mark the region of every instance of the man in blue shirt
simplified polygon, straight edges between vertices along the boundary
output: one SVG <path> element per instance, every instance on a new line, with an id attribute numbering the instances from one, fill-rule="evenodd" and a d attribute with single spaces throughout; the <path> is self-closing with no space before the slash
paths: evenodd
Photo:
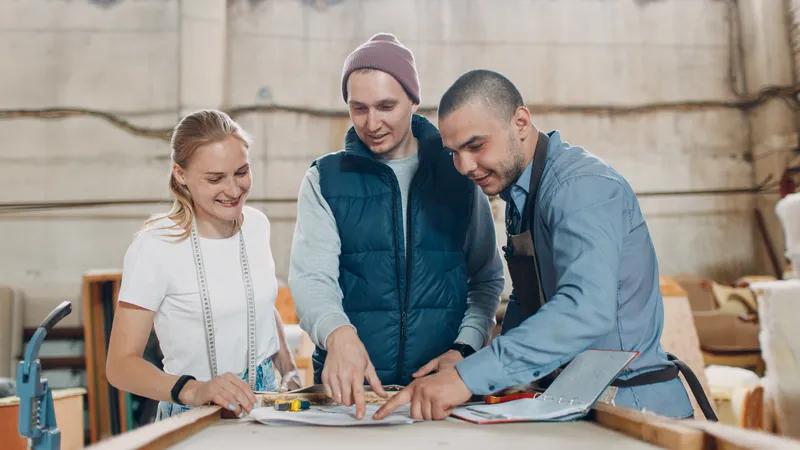
<path id="1" fill-rule="evenodd" d="M 455 369 L 445 369 L 415 381 L 375 414 L 379 420 L 403 403 L 411 403 L 412 416 L 439 420 L 473 395 L 488 395 L 514 385 L 530 383 L 551 374 L 588 348 L 641 352 L 615 382 L 615 404 L 677 418 L 693 417 L 693 408 L 674 365 L 660 345 L 663 322 L 663 308 L 656 255 L 643 214 L 629 184 L 619 173 L 592 153 L 563 141 L 558 131 L 538 132 L 518 90 L 509 80 L 494 71 L 476 70 L 463 74 L 442 97 L 439 106 L 439 126 L 444 145 L 452 151 L 456 168 L 490 196 L 499 194 L 507 203 L 506 222 L 508 242 L 504 249 L 514 289 L 504 320 L 502 333 L 487 346 L 457 363 Z"/>

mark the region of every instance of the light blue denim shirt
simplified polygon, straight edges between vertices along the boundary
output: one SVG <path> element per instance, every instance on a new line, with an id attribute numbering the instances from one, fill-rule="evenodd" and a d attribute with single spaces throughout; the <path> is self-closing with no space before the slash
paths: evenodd
<path id="1" fill-rule="evenodd" d="M 625 379 L 650 371 L 672 366 L 660 344 L 664 318 L 656 255 L 647 226 L 636 197 L 626 180 L 611 167 L 591 153 L 562 141 L 558 131 L 549 132 L 548 154 L 539 187 L 534 214 L 533 233 L 546 303 L 536 314 L 523 321 L 521 308 L 512 295 L 504 320 L 503 333 L 484 348 L 457 364 L 456 368 L 472 394 L 486 395 L 513 385 L 524 384 L 540 379 L 571 360 L 579 353 L 589 348 L 636 351 L 641 352 L 619 378 Z M 694 413 L 680 378 L 668 382 L 619 389 L 614 403 L 621 406 L 650 411 L 670 417 L 683 418 Z M 532 161 L 518 180 L 503 197 L 510 196 L 522 214 L 531 175 Z"/>

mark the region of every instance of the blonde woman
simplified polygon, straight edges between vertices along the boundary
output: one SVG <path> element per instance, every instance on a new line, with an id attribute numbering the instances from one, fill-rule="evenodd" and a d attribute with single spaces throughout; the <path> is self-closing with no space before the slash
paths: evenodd
<path id="1" fill-rule="evenodd" d="M 174 129 L 171 142 L 172 170 L 168 186 L 175 202 L 168 213 L 151 218 L 137 235 L 125 255 L 122 282 L 108 351 L 107 376 L 110 383 L 119 389 L 159 401 L 157 420 L 182 412 L 194 406 L 213 403 L 229 409 L 241 417 L 253 409 L 256 399 L 253 391 L 276 391 L 275 368 L 282 374 L 282 388 L 294 389 L 300 387 L 295 364 L 285 338 L 282 321 L 274 308 L 277 290 L 274 262 L 270 247 L 270 223 L 264 214 L 244 204 L 253 181 L 248 159 L 251 137 L 225 113 L 204 109 L 184 117 Z M 142 358 L 142 354 L 153 325 L 164 356 L 163 372 Z"/>

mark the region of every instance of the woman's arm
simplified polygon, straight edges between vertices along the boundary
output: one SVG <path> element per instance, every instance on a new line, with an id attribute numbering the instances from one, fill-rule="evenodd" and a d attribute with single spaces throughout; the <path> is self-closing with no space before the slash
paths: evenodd
<path id="1" fill-rule="evenodd" d="M 106 364 L 106 375 L 109 383 L 121 390 L 152 399 L 171 402 L 170 391 L 179 377 L 167 374 L 156 367 L 142 357 L 152 326 L 155 312 L 132 304 L 120 301 L 117 306 L 111 332 Z"/>
<path id="2" fill-rule="evenodd" d="M 297 373 L 297 368 L 290 348 L 287 342 L 283 322 L 276 308 L 274 312 L 276 326 L 276 330 L 280 345 L 280 349 L 272 358 L 273 363 L 281 376 L 281 385 L 279 390 L 293 390 L 301 388 L 302 384 Z"/>
<path id="3" fill-rule="evenodd" d="M 106 375 L 109 382 L 118 389 L 152 399 L 172 403 L 171 391 L 179 377 L 163 372 L 142 357 L 151 329 L 155 313 L 147 309 L 120 301 L 116 310 L 112 328 L 106 364 Z M 180 392 L 179 401 L 183 404 L 195 406 L 212 403 L 228 408 L 236 414 L 251 410 L 256 400 L 255 395 L 246 383 L 231 373 L 226 373 L 207 382 L 189 381 Z"/>

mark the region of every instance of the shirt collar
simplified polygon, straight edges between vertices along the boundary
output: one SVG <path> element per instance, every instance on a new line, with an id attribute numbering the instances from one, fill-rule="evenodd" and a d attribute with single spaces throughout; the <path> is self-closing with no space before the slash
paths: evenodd
<path id="1" fill-rule="evenodd" d="M 530 182 L 534 160 L 532 157 L 531 160 L 522 173 L 515 182 L 504 190 L 499 194 L 502 199 L 507 202 L 510 200 L 512 190 L 517 189 L 521 189 L 527 196 L 530 185 Z"/>

